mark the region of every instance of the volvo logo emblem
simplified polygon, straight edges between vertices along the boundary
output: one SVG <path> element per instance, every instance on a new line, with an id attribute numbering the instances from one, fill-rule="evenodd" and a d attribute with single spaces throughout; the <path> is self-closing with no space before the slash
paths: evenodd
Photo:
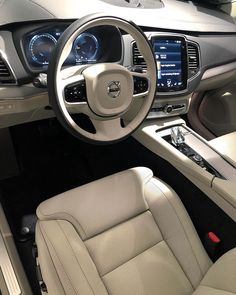
<path id="1" fill-rule="evenodd" d="M 120 81 L 113 81 L 108 84 L 107 92 L 109 96 L 113 98 L 117 98 L 120 94 L 121 90 L 121 85 Z"/>

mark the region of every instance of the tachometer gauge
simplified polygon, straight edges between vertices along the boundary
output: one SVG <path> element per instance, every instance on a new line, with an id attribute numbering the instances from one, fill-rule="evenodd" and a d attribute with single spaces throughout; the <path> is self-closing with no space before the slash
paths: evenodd
<path id="1" fill-rule="evenodd" d="M 38 34 L 33 37 L 30 41 L 29 46 L 30 54 L 33 61 L 41 65 L 48 65 L 51 53 L 55 46 L 57 42 L 57 41 L 51 34 L 45 33 L 41 33 L 43 34 Z"/>
<path id="2" fill-rule="evenodd" d="M 96 37 L 93 35 L 89 33 L 82 33 L 82 34 L 78 36 L 74 42 L 74 46 L 73 46 L 75 54 L 76 60 L 76 62 L 82 63 L 85 62 L 91 62 L 96 61 L 98 51 L 99 47 L 99 43 Z"/>

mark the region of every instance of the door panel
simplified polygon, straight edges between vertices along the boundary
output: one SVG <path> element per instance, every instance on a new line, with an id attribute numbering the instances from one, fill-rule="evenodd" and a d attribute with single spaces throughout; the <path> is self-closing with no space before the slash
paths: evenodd
<path id="1" fill-rule="evenodd" d="M 232 3 L 227 3 L 222 5 L 221 8 L 224 11 L 228 14 L 234 17 L 235 19 L 236 17 L 236 1 L 234 0 L 232 0 Z"/>
<path id="2" fill-rule="evenodd" d="M 212 133 L 217 137 L 231 132 L 236 131 L 236 82 L 221 89 L 210 91 L 205 94 L 202 99 L 200 105 L 199 103 L 198 115 L 200 122 Z"/>

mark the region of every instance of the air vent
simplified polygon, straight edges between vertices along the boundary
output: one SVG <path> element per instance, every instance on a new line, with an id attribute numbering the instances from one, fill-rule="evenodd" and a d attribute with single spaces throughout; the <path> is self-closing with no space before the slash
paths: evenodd
<path id="1" fill-rule="evenodd" d="M 134 41 L 132 49 L 133 55 L 133 64 L 134 66 L 143 70 L 146 70 L 147 68 L 146 62 L 145 61 L 138 48 L 136 43 Z"/>
<path id="2" fill-rule="evenodd" d="M 15 84 L 16 82 L 14 78 L 13 74 L 8 64 L 1 54 L 0 52 L 0 84 Z"/>
<path id="3" fill-rule="evenodd" d="M 187 47 L 188 61 L 188 77 L 190 78 L 194 76 L 198 73 L 199 69 L 199 57 L 198 48 L 196 44 L 191 43 L 187 43 Z"/>

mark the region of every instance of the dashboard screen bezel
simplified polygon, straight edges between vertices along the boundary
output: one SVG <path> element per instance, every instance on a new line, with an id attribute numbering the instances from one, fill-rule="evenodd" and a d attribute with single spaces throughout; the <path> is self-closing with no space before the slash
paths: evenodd
<path id="1" fill-rule="evenodd" d="M 155 41 L 158 40 L 174 40 L 181 41 L 181 60 L 182 80 L 182 85 L 178 86 L 161 88 L 157 86 L 156 92 L 159 94 L 162 93 L 168 94 L 169 93 L 178 92 L 176 93 L 183 91 L 187 89 L 188 81 L 188 67 L 187 48 L 187 43 L 186 39 L 182 36 L 160 34 L 162 35 L 152 35 L 150 39 L 150 41 L 153 47 Z"/>

